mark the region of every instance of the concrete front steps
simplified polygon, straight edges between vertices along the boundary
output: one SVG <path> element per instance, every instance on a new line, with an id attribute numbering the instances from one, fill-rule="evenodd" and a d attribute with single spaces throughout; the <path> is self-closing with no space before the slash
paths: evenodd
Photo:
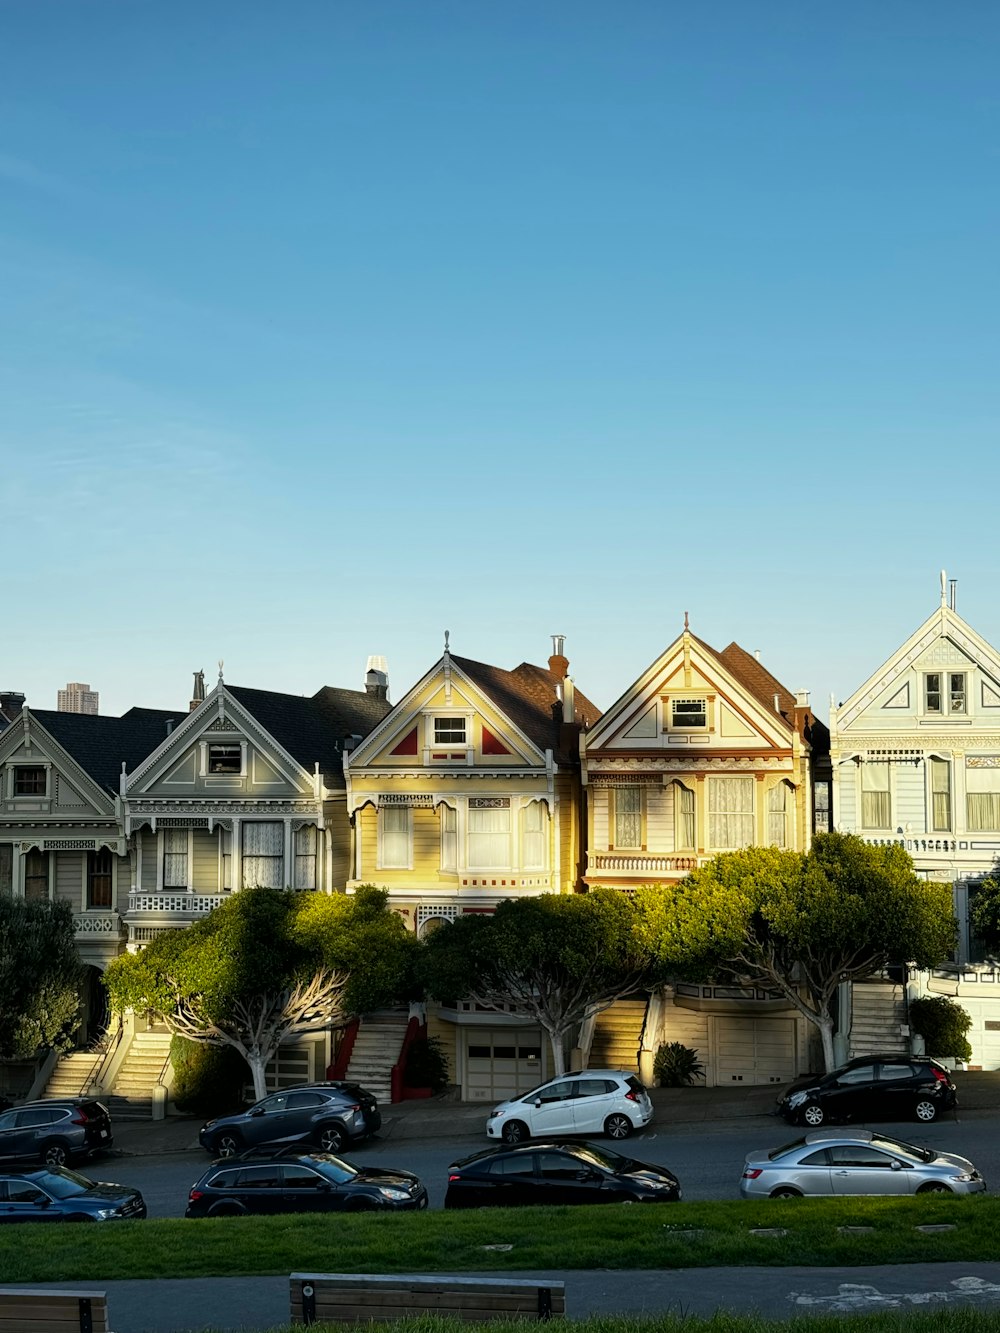
<path id="1" fill-rule="evenodd" d="M 588 1061 L 588 1068 L 622 1070 L 634 1074 L 638 1074 L 638 1052 L 647 1003 L 644 999 L 618 1000 L 613 1006 L 597 1015 Z"/>
<path id="2" fill-rule="evenodd" d="M 54 1068 L 42 1095 L 46 1098 L 63 1098 L 90 1095 L 89 1079 L 96 1070 L 101 1058 L 100 1054 L 93 1052 L 74 1052 L 62 1056 Z"/>
<path id="3" fill-rule="evenodd" d="M 163 1032 L 137 1032 L 134 1036 L 110 1091 L 100 1097 L 109 1108 L 113 1119 L 151 1119 L 153 1089 L 159 1081 L 169 1054 L 171 1035 Z"/>
<path id="4" fill-rule="evenodd" d="M 849 1058 L 877 1054 L 881 1052 L 907 1054 L 909 1049 L 907 1039 L 901 1035 L 901 1028 L 906 1024 L 906 1013 L 902 986 L 888 982 L 854 983 L 852 990 L 852 1018 L 849 1045 Z"/>
<path id="5" fill-rule="evenodd" d="M 377 1098 L 381 1107 L 391 1102 L 391 1069 L 398 1062 L 409 1016 L 403 1011 L 384 1011 L 365 1016 L 361 1021 L 352 1051 L 346 1076 L 350 1080 L 358 1083 Z"/>

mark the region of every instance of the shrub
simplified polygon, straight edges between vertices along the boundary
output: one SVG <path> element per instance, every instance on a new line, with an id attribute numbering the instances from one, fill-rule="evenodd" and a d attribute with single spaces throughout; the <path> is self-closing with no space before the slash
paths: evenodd
<path id="1" fill-rule="evenodd" d="M 687 1047 L 679 1042 L 660 1044 L 655 1056 L 653 1069 L 655 1082 L 661 1087 L 680 1087 L 690 1085 L 696 1078 L 703 1077 L 705 1072 L 704 1067 L 697 1058 L 698 1050 Z"/>
<path id="2" fill-rule="evenodd" d="M 919 998 L 910 1004 L 910 1021 L 915 1031 L 923 1037 L 928 1055 L 966 1060 L 972 1057 L 972 1049 L 965 1035 L 972 1024 L 972 1019 L 961 1006 L 945 996 Z"/>
<path id="3" fill-rule="evenodd" d="M 175 1035 L 171 1040 L 170 1057 L 174 1072 L 172 1099 L 179 1111 L 198 1115 L 213 1116 L 239 1109 L 243 1103 L 243 1089 L 247 1076 L 247 1067 L 241 1056 L 232 1048 L 215 1046 L 189 1040 Z"/>
<path id="4" fill-rule="evenodd" d="M 431 1037 L 427 1038 L 418 1037 L 410 1045 L 407 1052 L 404 1074 L 404 1085 L 414 1088 L 424 1088 L 429 1087 L 436 1092 L 442 1091 L 447 1087 L 449 1080 L 447 1059 L 443 1045 L 439 1038 Z"/>

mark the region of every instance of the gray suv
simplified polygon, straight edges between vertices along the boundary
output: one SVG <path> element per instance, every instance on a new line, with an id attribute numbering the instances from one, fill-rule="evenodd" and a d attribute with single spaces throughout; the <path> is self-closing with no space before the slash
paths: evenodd
<path id="1" fill-rule="evenodd" d="M 359 1142 L 375 1132 L 382 1125 L 376 1098 L 357 1084 L 342 1082 L 327 1082 L 292 1087 L 270 1095 L 244 1111 L 211 1120 L 202 1127 L 199 1136 L 202 1146 L 215 1157 L 229 1157 L 263 1144 L 305 1143 L 336 1154 L 349 1144 Z"/>
<path id="2" fill-rule="evenodd" d="M 110 1148 L 113 1143 L 111 1119 L 107 1109 L 101 1102 L 80 1098 L 57 1098 L 28 1102 L 0 1113 L 0 1161 L 42 1161 L 51 1166 L 62 1166 L 72 1160 L 85 1158 L 100 1150 Z"/>

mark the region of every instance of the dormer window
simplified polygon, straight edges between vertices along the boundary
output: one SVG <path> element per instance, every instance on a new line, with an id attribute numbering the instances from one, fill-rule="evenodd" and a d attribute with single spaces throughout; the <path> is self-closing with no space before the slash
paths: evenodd
<path id="1" fill-rule="evenodd" d="M 706 698 L 676 698 L 671 700 L 671 727 L 679 729 L 706 729 L 708 725 L 708 703 Z"/>
<path id="2" fill-rule="evenodd" d="M 946 714 L 964 716 L 967 712 L 967 697 L 966 674 L 962 672 L 929 672 L 924 674 L 924 710 L 926 714 L 941 716 Z"/>
<path id="3" fill-rule="evenodd" d="M 45 796 L 47 792 L 47 770 L 45 766 L 39 766 L 17 765 L 13 770 L 13 793 L 14 797 L 23 796 Z"/>
<path id="4" fill-rule="evenodd" d="M 466 745 L 466 721 L 465 717 L 448 716 L 444 717 L 434 717 L 434 745 Z"/>

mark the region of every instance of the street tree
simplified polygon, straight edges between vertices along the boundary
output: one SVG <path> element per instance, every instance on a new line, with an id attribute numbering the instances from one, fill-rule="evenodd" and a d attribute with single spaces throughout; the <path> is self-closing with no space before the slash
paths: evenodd
<path id="1" fill-rule="evenodd" d="M 139 953 L 123 955 L 109 965 L 105 977 L 114 1011 L 148 1011 L 160 1016 L 171 1031 L 188 1039 L 236 1049 L 250 1068 L 257 1098 L 265 1096 L 265 1068 L 283 1041 L 311 1031 L 317 1031 L 393 999 L 407 976 L 413 941 L 398 915 L 388 910 L 384 892 L 361 888 L 355 896 L 313 894 L 253 887 L 241 891 L 189 929 L 164 932 Z"/>
<path id="2" fill-rule="evenodd" d="M 777 991 L 820 1032 L 826 1070 L 834 1068 L 832 1001 L 839 984 L 866 976 L 889 965 L 907 963 L 925 967 L 942 961 L 953 950 L 956 933 L 950 886 L 921 880 L 914 873 L 911 859 L 900 845 L 872 846 L 855 836 L 834 833 L 819 835 L 806 855 L 769 847 L 755 847 L 719 855 L 670 890 L 648 885 L 637 893 L 637 907 L 644 919 L 646 934 L 662 962 L 675 976 L 692 980 L 720 977 Z"/>
<path id="3" fill-rule="evenodd" d="M 549 1037 L 555 1075 L 564 1073 L 570 1036 L 589 1018 L 652 983 L 657 958 L 635 929 L 636 917 L 630 898 L 615 891 L 599 889 L 585 895 L 546 895 L 501 901 L 494 914 L 465 914 L 442 926 L 427 941 L 418 967 L 428 992 L 439 999 L 468 999 L 488 1010 L 503 1011 L 511 1007 L 537 1022 Z"/>
<path id="4" fill-rule="evenodd" d="M 68 1047 L 79 1017 L 82 969 L 74 943 L 74 924 L 71 906 L 64 901 L 40 902 L 0 897 L 0 1059 L 31 1060 L 44 1050 Z"/>
<path id="5" fill-rule="evenodd" d="M 974 894 L 970 894 L 970 922 L 973 934 L 979 941 L 988 955 L 995 958 L 1000 952 L 1000 867 L 995 867 L 993 871 L 976 889 Z"/>

